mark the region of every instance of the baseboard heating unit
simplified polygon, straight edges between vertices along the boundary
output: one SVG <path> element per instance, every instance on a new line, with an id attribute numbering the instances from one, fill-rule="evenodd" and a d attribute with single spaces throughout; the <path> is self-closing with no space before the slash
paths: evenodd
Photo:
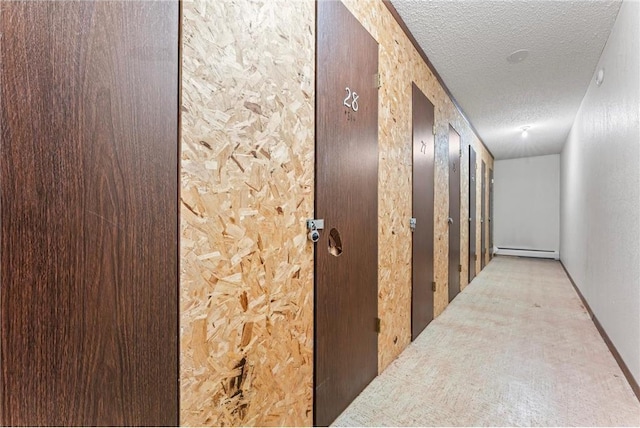
<path id="1" fill-rule="evenodd" d="M 542 258 L 550 259 L 559 260 L 559 251 L 549 250 L 540 250 L 519 248 L 507 247 L 494 247 L 494 255 L 515 256 L 523 257 Z"/>

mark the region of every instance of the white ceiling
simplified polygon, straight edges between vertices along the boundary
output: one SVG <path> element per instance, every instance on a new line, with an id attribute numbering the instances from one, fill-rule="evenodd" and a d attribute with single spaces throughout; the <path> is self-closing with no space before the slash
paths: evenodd
<path id="1" fill-rule="evenodd" d="M 596 66 L 621 4 L 621 0 L 559 0 L 551 1 L 529 0 L 391 0 L 394 6 L 495 158 L 502 159 L 560 153 L 585 92 L 595 73 Z M 508 62 L 506 57 L 518 49 L 526 49 L 530 52 L 524 61 L 514 64 Z M 522 138 L 522 126 L 530 126 L 527 138 Z"/>

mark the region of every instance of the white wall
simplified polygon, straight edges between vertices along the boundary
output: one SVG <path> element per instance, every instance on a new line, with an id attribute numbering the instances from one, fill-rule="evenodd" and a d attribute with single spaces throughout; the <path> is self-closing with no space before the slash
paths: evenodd
<path id="1" fill-rule="evenodd" d="M 560 227 L 560 155 L 543 156 L 494 161 L 494 245 L 500 248 L 511 248 L 554 251 L 559 251 Z"/>
<path id="2" fill-rule="evenodd" d="M 636 380 L 640 381 L 640 122 L 640 56 L 639 36 L 640 2 L 625 0 L 596 70 L 605 67 L 605 80 L 601 87 L 597 87 L 593 80 L 584 98 L 561 156 L 561 259 Z"/>

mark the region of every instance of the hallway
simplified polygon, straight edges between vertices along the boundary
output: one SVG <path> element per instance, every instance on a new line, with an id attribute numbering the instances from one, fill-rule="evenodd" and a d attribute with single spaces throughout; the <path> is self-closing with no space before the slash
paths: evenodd
<path id="1" fill-rule="evenodd" d="M 640 425 L 640 406 L 624 376 L 582 305 L 560 263 L 555 261 L 504 257 L 496 257 L 474 280 L 381 375 L 377 377 L 335 421 L 333 426 L 551 426 Z"/>
<path id="2" fill-rule="evenodd" d="M 0 426 L 190 426 L 471 425 L 640 425 L 640 0 L 431 0 L 172 0 L 0 1 Z"/>

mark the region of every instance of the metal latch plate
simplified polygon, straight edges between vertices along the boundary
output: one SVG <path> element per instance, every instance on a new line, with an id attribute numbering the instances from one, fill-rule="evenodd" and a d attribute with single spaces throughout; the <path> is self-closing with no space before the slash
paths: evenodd
<path id="1" fill-rule="evenodd" d="M 309 230 L 323 230 L 324 228 L 324 220 L 322 219 L 307 219 L 306 225 Z"/>

